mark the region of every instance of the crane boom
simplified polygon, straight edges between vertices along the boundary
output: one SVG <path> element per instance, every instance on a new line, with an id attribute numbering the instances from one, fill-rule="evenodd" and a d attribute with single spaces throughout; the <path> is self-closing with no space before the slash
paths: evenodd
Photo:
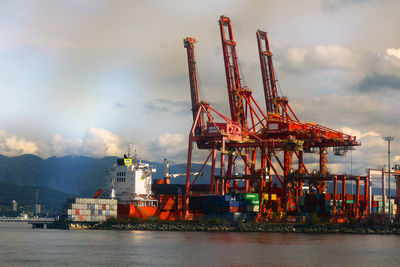
<path id="1" fill-rule="evenodd" d="M 193 120 L 195 121 L 200 105 L 199 93 L 198 89 L 197 74 L 196 64 L 194 52 L 194 45 L 196 41 L 194 38 L 193 38 L 188 37 L 184 39 L 184 47 L 186 48 L 187 52 L 188 65 L 189 75 L 190 88 L 191 94 L 192 108 Z M 201 114 L 199 119 L 199 123 L 197 128 L 196 129 L 196 134 L 200 134 L 201 132 L 202 127 L 204 127 L 204 118 L 203 114 Z"/>
<path id="2" fill-rule="evenodd" d="M 231 23 L 229 17 L 221 16 L 219 21 L 221 37 L 224 60 L 227 85 L 230 108 L 231 115 L 231 119 L 242 126 L 246 126 L 246 122 L 247 116 L 244 108 L 242 94 L 243 90 L 241 84 L 238 64 L 236 50 L 236 42 L 234 41 Z"/>
<path id="3" fill-rule="evenodd" d="M 257 36 L 258 45 L 260 61 L 262 77 L 263 84 L 267 111 L 269 113 L 279 113 L 279 106 L 277 103 L 278 97 L 276 83 L 275 74 L 272 59 L 272 54 L 270 48 L 268 37 L 266 32 L 258 30 L 256 34 Z"/>

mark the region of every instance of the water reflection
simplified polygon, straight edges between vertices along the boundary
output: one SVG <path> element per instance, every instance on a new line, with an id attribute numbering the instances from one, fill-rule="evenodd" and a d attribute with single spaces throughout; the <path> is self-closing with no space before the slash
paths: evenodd
<path id="1" fill-rule="evenodd" d="M 397 265 L 398 244 L 400 240 L 400 236 L 390 235 L 297 234 L 261 233 L 219 233 L 183 232 L 118 231 L 70 231 L 66 230 L 34 229 L 0 225 L 0 264 L 5 266 L 14 265 L 74 265 L 85 266 L 92 265 L 117 266 L 138 265 L 143 266 L 150 265 L 174 266 L 178 265 L 191 266 L 203 265 L 210 266 L 216 265 L 229 266 L 274 266 L 344 265 L 349 266 L 370 265 Z"/>

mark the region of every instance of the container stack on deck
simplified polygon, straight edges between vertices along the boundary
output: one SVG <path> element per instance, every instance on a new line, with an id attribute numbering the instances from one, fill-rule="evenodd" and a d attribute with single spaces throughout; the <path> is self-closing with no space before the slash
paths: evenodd
<path id="1" fill-rule="evenodd" d="M 99 222 L 108 220 L 111 217 L 117 217 L 117 199 L 106 199 L 84 198 L 75 198 L 70 201 L 67 205 L 67 220 L 71 222 Z"/>
<path id="2" fill-rule="evenodd" d="M 333 215 L 338 215 L 346 212 L 346 215 L 353 215 L 350 213 L 354 213 L 356 206 L 355 195 L 349 194 L 345 194 L 345 201 L 343 201 L 341 194 L 337 195 L 334 201 L 333 194 L 326 193 L 324 194 L 316 194 L 305 194 L 299 197 L 299 202 L 300 216 L 305 216 L 307 219 L 313 213 L 315 213 L 322 217 L 329 217 Z M 359 195 L 359 207 L 362 211 L 366 209 L 366 204 L 365 200 L 364 195 Z M 334 212 L 335 202 L 336 200 L 336 214 Z"/>
<path id="3" fill-rule="evenodd" d="M 215 217 L 224 218 L 230 220 L 235 220 L 236 217 L 245 214 L 250 217 L 255 216 L 259 213 L 260 205 L 259 194 L 253 193 L 234 193 L 222 196 L 217 195 L 197 196 L 191 196 L 189 199 L 189 210 L 195 214 L 202 215 L 205 217 Z M 269 199 L 269 195 L 265 194 L 262 200 L 263 203 Z M 276 194 L 271 194 L 271 200 L 274 201 L 277 199 Z"/>
<path id="4" fill-rule="evenodd" d="M 379 213 L 379 214 L 383 213 L 388 214 L 389 212 L 389 200 L 386 196 L 385 199 L 385 210 L 383 207 L 383 199 L 382 195 L 374 195 L 371 207 L 371 212 L 374 213 Z M 391 199 L 390 207 L 391 211 L 391 214 L 396 214 L 397 210 L 397 205 L 394 200 L 395 199 Z"/>

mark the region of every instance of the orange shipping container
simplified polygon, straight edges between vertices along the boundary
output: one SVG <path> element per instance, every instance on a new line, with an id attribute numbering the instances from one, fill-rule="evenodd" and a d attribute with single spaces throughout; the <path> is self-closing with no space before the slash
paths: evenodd
<path id="1" fill-rule="evenodd" d="M 240 212 L 239 211 L 239 207 L 229 207 L 229 212 L 234 213 Z"/>

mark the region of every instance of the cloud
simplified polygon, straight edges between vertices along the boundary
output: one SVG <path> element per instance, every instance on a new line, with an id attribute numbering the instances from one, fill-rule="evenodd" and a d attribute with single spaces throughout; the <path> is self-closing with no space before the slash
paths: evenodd
<path id="1" fill-rule="evenodd" d="M 185 135 L 177 134 L 166 133 L 154 138 L 149 146 L 149 150 L 151 151 L 152 157 L 155 160 L 161 161 L 164 158 L 168 158 L 173 159 L 176 161 L 186 161 L 187 149 L 187 138 L 183 137 Z"/>
<path id="2" fill-rule="evenodd" d="M 166 99 L 156 98 L 156 99 L 149 101 L 147 101 L 144 105 L 145 109 L 144 112 L 147 113 L 154 113 L 158 114 L 163 113 L 168 113 L 174 115 L 178 115 L 189 114 L 191 109 L 191 103 L 188 101 L 179 101 Z"/>
<path id="3" fill-rule="evenodd" d="M 400 77 L 394 76 L 396 75 L 387 75 L 378 73 L 374 73 L 370 75 L 368 75 L 361 80 L 358 86 L 359 90 L 362 91 L 377 91 L 383 89 L 385 89 L 400 90 Z"/>
<path id="4" fill-rule="evenodd" d="M 35 154 L 38 152 L 39 148 L 37 144 L 35 142 L 31 141 L 25 139 L 12 134 L 7 133 L 5 130 L 0 130 L 0 154 L 8 156 L 15 156 L 23 154 Z"/>
<path id="5" fill-rule="evenodd" d="M 373 131 L 366 132 L 364 133 L 358 130 L 347 127 L 340 129 L 347 134 L 356 135 L 358 140 L 361 142 L 361 146 L 355 148 L 351 155 L 349 151 L 346 157 L 331 157 L 328 165 L 333 172 L 344 173 L 350 174 L 351 164 L 351 158 L 352 156 L 353 174 L 366 175 L 366 168 L 378 169 L 382 168 L 387 162 L 387 142 L 385 141 L 380 133 Z M 400 153 L 398 150 L 394 149 L 391 154 L 391 158 L 392 164 L 400 164 Z"/>
<path id="6" fill-rule="evenodd" d="M 349 7 L 353 6 L 358 5 L 358 6 L 368 4 L 375 2 L 377 2 L 377 0 L 323 0 L 322 3 L 322 9 L 327 12 L 335 12 L 343 8 Z"/>
<path id="7" fill-rule="evenodd" d="M 117 108 L 124 108 L 127 106 L 125 104 L 119 103 L 114 103 L 114 107 Z"/>
<path id="8" fill-rule="evenodd" d="M 25 154 L 34 154 L 45 158 L 53 156 L 60 157 L 71 155 L 81 155 L 91 157 L 120 156 L 127 152 L 129 141 L 123 140 L 116 134 L 108 130 L 100 128 L 89 127 L 82 138 L 73 139 L 69 139 L 60 134 L 55 134 L 49 142 L 37 144 L 24 138 L 12 135 L 3 130 L 0 130 L 0 154 L 8 156 L 17 156 Z M 159 136 L 155 137 L 149 142 L 132 142 L 131 148 L 132 152 L 136 152 L 140 158 L 148 160 L 154 160 L 161 161 L 165 158 L 173 159 L 175 161 L 185 162 L 187 154 L 187 139 L 184 135 L 178 134 L 165 133 Z"/>
<path id="9" fill-rule="evenodd" d="M 360 92 L 367 93 L 372 93 L 387 89 L 396 90 L 400 90 L 400 49 L 390 48 L 386 49 L 383 53 L 375 53 L 371 52 L 355 51 L 346 47 L 335 45 L 327 46 L 321 45 L 310 47 L 291 47 L 278 51 L 278 61 L 283 71 L 292 75 L 296 73 L 306 75 L 315 74 L 314 85 L 319 81 L 325 88 L 324 92 L 331 92 L 332 89 L 336 91 L 342 87 L 342 89 L 353 88 Z M 333 80 L 333 83 L 326 81 Z M 340 86 L 335 89 L 334 86 Z"/>
<path id="10" fill-rule="evenodd" d="M 50 156 L 56 156 L 60 157 L 68 155 L 76 155 L 80 154 L 81 149 L 82 145 L 82 140 L 80 139 L 70 140 L 66 139 L 60 134 L 55 134 L 49 144 L 48 150 L 47 154 Z"/>
<path id="11" fill-rule="evenodd" d="M 301 72 L 313 70 L 319 70 L 322 68 L 333 68 L 347 70 L 356 70 L 360 64 L 362 59 L 360 56 L 348 48 L 337 45 L 319 45 L 312 47 L 290 47 L 279 52 L 279 61 L 284 64 L 282 67 L 290 71 L 296 71 Z"/>
<path id="12" fill-rule="evenodd" d="M 44 156 L 56 156 L 60 157 L 68 155 L 82 155 L 92 157 L 117 156 L 122 155 L 125 150 L 123 145 L 124 143 L 119 136 L 105 129 L 100 128 L 90 127 L 86 132 L 83 139 L 68 139 L 64 138 L 61 134 L 54 135 L 47 148 L 45 148 L 41 151 L 47 151 Z M 43 155 L 45 153 L 38 153 Z"/>
<path id="13" fill-rule="evenodd" d="M 362 133 L 358 130 L 347 127 L 344 127 L 340 130 L 344 133 L 349 135 L 356 136 L 358 139 L 369 136 L 376 137 L 380 137 L 382 136 L 378 133 L 374 131 L 370 131 L 366 133 Z"/>
<path id="14" fill-rule="evenodd" d="M 96 157 L 109 156 L 115 156 L 123 154 L 124 149 L 122 147 L 123 143 L 119 136 L 105 129 L 90 127 L 85 134 L 83 139 L 82 154 L 85 155 L 91 155 Z"/>
<path id="15" fill-rule="evenodd" d="M 386 54 L 390 56 L 396 57 L 396 58 L 400 59 L 400 48 L 397 49 L 393 48 L 389 48 L 386 50 Z"/>

